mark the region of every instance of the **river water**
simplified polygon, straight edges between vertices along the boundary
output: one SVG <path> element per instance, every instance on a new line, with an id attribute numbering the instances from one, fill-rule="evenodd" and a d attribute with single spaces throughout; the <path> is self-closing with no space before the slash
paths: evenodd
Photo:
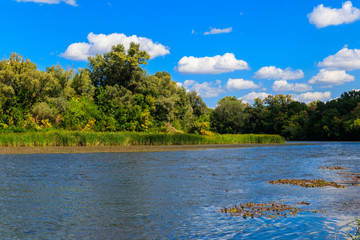
<path id="1" fill-rule="evenodd" d="M 346 188 L 339 189 L 330 187 L 320 188 L 305 188 L 287 185 L 272 185 L 266 182 L 283 178 L 320 179 L 339 182 L 344 180 L 344 176 L 333 170 L 322 170 L 318 167 L 338 166 L 347 167 L 349 172 L 360 173 L 360 143 L 320 143 L 313 145 L 206 150 L 200 151 L 167 152 L 151 153 L 104 153 L 70 154 L 8 155 L 0 155 L 0 239 L 335 239 L 335 235 L 340 239 L 344 239 L 345 229 L 339 226 L 360 215 L 360 187 L 350 185 Z M 303 213 L 285 218 L 270 219 L 265 217 L 252 219 L 232 216 L 220 212 L 221 208 L 247 202 L 263 203 L 268 202 L 297 203 L 303 201 L 311 203 L 307 208 L 314 210 L 323 210 L 327 213 Z"/>

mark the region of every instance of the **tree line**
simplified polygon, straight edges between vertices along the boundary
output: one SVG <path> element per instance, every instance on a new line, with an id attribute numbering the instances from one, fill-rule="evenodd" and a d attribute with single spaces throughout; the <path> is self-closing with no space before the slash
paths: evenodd
<path id="1" fill-rule="evenodd" d="M 141 50 L 138 44 L 131 43 L 130 48 L 126 51 L 123 45 L 114 46 L 109 53 L 89 57 L 88 68 L 66 69 L 59 65 L 48 66 L 45 71 L 38 70 L 36 64 L 15 53 L 0 62 L 0 132 L 18 132 L 57 129 L 85 131 L 97 131 L 166 132 L 183 132 L 207 135 L 215 133 L 237 133 L 279 134 L 291 140 L 359 140 L 360 132 L 360 92 L 352 91 L 343 94 L 340 98 L 324 103 L 319 101 L 308 104 L 293 101 L 289 95 L 269 96 L 263 100 L 255 99 L 253 105 L 246 104 L 234 97 L 226 97 L 220 100 L 215 109 L 209 109 L 197 93 L 178 86 L 167 72 L 158 72 L 152 75 L 147 73 L 143 66 L 148 65 L 149 54 Z"/>
<path id="2" fill-rule="evenodd" d="M 262 100 L 258 98 L 254 100 L 254 105 L 245 104 L 234 97 L 226 97 L 220 100 L 216 108 L 210 115 L 210 120 L 213 130 L 219 133 L 232 133 L 279 134 L 289 140 L 300 140 L 341 141 L 360 140 L 360 91 L 353 90 L 344 93 L 338 98 L 327 102 L 315 101 L 308 104 L 292 100 L 290 95 L 281 95 L 269 96 Z"/>

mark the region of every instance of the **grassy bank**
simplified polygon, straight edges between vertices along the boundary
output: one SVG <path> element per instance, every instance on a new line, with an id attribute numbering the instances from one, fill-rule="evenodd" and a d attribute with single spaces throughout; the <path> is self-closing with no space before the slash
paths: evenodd
<path id="1" fill-rule="evenodd" d="M 210 144 L 276 144 L 286 142 L 283 138 L 277 135 L 257 135 L 253 134 L 235 135 L 221 135 L 207 136 L 188 134 L 174 133 L 176 134 L 154 133 L 140 133 L 118 132 L 114 133 L 110 132 L 82 132 L 60 131 L 51 131 L 47 132 L 36 132 L 14 133 L 0 133 L 0 147 L 30 147 L 39 146 L 43 147 L 48 146 L 120 146 L 143 145 L 187 145 Z"/>

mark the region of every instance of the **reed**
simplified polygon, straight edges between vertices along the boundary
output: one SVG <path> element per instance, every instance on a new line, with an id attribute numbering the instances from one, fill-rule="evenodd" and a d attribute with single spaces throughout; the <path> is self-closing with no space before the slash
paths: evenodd
<path id="1" fill-rule="evenodd" d="M 43 132 L 4 133 L 0 133 L 0 147 L 19 147 L 50 146 L 118 146 L 141 145 L 188 145 L 211 144 L 277 144 L 285 142 L 284 138 L 277 135 L 261 135 L 249 134 L 229 135 L 231 134 L 221 135 L 217 134 L 212 136 L 207 136 L 190 134 L 176 133 L 144 133 L 122 132 L 88 132 L 66 131 L 47 131 Z"/>
<path id="2" fill-rule="evenodd" d="M 360 219 L 356 218 L 350 220 L 348 220 L 342 225 L 338 228 L 335 235 L 335 239 L 340 239 L 341 235 L 345 233 L 346 239 L 356 240 L 360 240 Z"/>
<path id="3" fill-rule="evenodd" d="M 221 135 L 215 135 L 209 138 L 210 142 L 210 143 L 217 144 L 272 144 L 277 143 L 275 144 L 283 143 L 285 142 L 284 138 L 278 135 L 258 134 L 225 134 Z"/>

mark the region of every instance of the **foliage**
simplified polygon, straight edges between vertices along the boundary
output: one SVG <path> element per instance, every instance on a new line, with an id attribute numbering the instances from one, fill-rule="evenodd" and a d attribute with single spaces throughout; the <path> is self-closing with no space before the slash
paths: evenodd
<path id="1" fill-rule="evenodd" d="M 98 120 L 102 119 L 102 114 L 100 110 L 99 112 L 98 106 L 88 99 L 86 98 L 77 98 L 73 97 L 69 102 L 69 106 L 67 110 L 63 113 L 62 117 L 62 121 L 60 123 L 61 127 L 66 130 L 96 130 L 96 127 L 94 123 Z"/>
<path id="2" fill-rule="evenodd" d="M 360 238 L 360 219 L 354 218 L 356 219 L 352 222 L 355 226 L 356 224 L 356 229 L 354 233 L 353 234 L 349 233 L 348 234 L 351 238 L 353 240 L 359 240 Z"/>
<path id="3" fill-rule="evenodd" d="M 191 126 L 189 130 L 189 133 L 193 133 L 198 134 L 211 136 L 214 133 L 210 132 L 210 120 L 208 115 L 200 115 L 199 117 L 194 119 L 191 124 Z"/>
<path id="4" fill-rule="evenodd" d="M 351 240 L 360 240 L 360 219 L 356 218 L 349 220 L 339 228 L 336 233 L 335 239 L 341 239 L 339 238 L 338 237 L 338 233 L 345 230 L 347 232 L 346 235 L 348 238 L 349 236 Z"/>
<path id="5" fill-rule="evenodd" d="M 353 90 L 342 94 L 340 98 L 325 102 L 318 101 L 307 104 L 292 100 L 290 95 L 270 95 L 263 100 L 255 99 L 253 105 L 245 103 L 235 97 L 225 97 L 219 101 L 215 109 L 209 109 L 197 93 L 178 86 L 167 72 L 158 72 L 152 75 L 147 73 L 144 68 L 150 58 L 149 54 L 140 50 L 139 44 L 131 43 L 127 51 L 123 45 L 114 46 L 110 52 L 89 58 L 88 68 L 66 69 L 59 65 L 48 66 L 45 71 L 38 70 L 36 64 L 15 53 L 0 62 L 0 132 L 22 132 L 54 129 L 110 132 L 122 131 L 137 132 L 153 132 L 192 133 L 211 137 L 216 136 L 215 142 L 227 141 L 238 137 L 217 136 L 217 133 L 224 134 L 261 134 L 280 135 L 289 140 L 360 140 L 360 91 Z M 252 137 L 248 137 L 247 142 L 258 142 Z"/>
<path id="6" fill-rule="evenodd" d="M 244 111 L 246 106 L 241 100 L 236 99 L 236 97 L 223 97 L 218 103 L 216 109 L 212 112 L 210 117 L 212 125 L 212 129 L 217 132 L 222 134 L 229 133 L 234 134 L 241 133 L 243 128 L 245 124 L 246 115 Z"/>
<path id="7" fill-rule="evenodd" d="M 150 57 L 148 53 L 139 50 L 140 46 L 139 44 L 131 43 L 128 51 L 126 53 L 124 46 L 122 45 L 113 46 L 111 51 L 102 55 L 97 55 L 94 57 L 89 57 L 89 63 L 90 75 L 92 82 L 93 86 L 103 86 L 101 87 L 118 85 L 133 89 L 137 88 L 138 82 L 144 72 L 140 65 L 147 65 L 147 61 Z"/>
<path id="8" fill-rule="evenodd" d="M 99 132 L 83 131 L 84 129 L 77 131 L 57 131 L 43 129 L 35 132 L 15 133 L 12 132 L 0 134 L 0 147 L 19 147 L 24 146 L 28 147 L 39 146 L 118 146 L 141 145 L 183 145 L 206 144 L 225 144 L 276 143 L 283 143 L 283 139 L 279 136 L 255 135 L 257 136 L 239 135 L 215 135 L 210 137 L 201 135 L 178 133 L 152 133 L 130 132 Z"/>

